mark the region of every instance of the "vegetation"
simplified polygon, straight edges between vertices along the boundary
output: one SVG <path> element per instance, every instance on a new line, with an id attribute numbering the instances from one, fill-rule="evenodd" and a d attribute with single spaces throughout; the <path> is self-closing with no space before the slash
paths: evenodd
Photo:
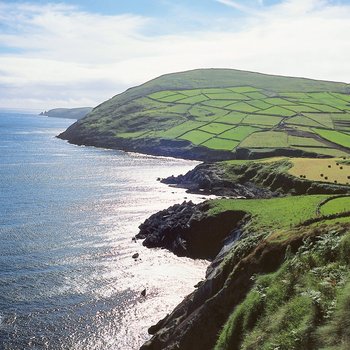
<path id="1" fill-rule="evenodd" d="M 219 350 L 252 349 L 278 349 L 282 350 L 303 349 L 347 349 L 350 344 L 349 324 L 350 308 L 349 291 L 350 281 L 349 270 L 350 230 L 348 225 L 333 224 L 314 229 L 315 238 L 305 238 L 303 243 L 295 254 L 287 249 L 285 261 L 276 272 L 254 276 L 254 284 L 242 302 L 233 311 L 223 328 L 218 339 L 215 349 Z M 304 229 L 304 234 L 310 234 L 310 229 Z"/>
<path id="2" fill-rule="evenodd" d="M 297 158 L 290 159 L 292 166 L 288 171 L 292 175 L 299 177 L 303 175 L 309 180 L 334 183 L 335 182 L 341 184 L 346 184 L 350 183 L 350 166 L 346 162 L 344 165 L 344 159 L 337 158 L 331 159 L 317 159 Z"/>
<path id="3" fill-rule="evenodd" d="M 249 224 L 249 231 L 263 231 L 287 228 L 299 224 L 308 219 L 316 217 L 317 213 L 317 206 L 329 196 L 323 195 L 310 196 L 297 196 L 266 199 L 237 199 L 233 200 L 227 199 L 222 199 L 209 202 L 210 208 L 207 215 L 214 215 L 220 212 L 231 210 L 242 210 L 248 212 L 251 216 L 251 220 Z"/>
<path id="4" fill-rule="evenodd" d="M 350 124 L 349 119 L 350 113 L 349 86 L 345 84 L 274 76 L 231 70 L 211 69 L 213 70 L 198 70 L 167 75 L 158 78 L 116 96 L 97 107 L 85 118 L 73 127 L 75 133 L 109 135 L 119 138 L 134 140 L 134 132 L 144 132 L 136 135 L 139 141 L 162 140 L 188 141 L 188 146 L 200 146 L 208 149 L 223 150 L 235 152 L 241 148 L 246 148 L 254 152 L 265 152 L 279 148 L 333 156 L 342 156 L 350 153 Z M 296 142 L 295 137 L 306 138 L 308 142 Z M 209 141 L 210 137 L 203 132 L 216 135 L 215 140 Z"/>
<path id="5" fill-rule="evenodd" d="M 50 117 L 59 118 L 74 119 L 78 120 L 84 117 L 90 112 L 92 111 L 92 107 L 80 107 L 78 108 L 57 108 L 49 110 L 50 111 L 41 112 L 40 115 L 42 115 Z"/>

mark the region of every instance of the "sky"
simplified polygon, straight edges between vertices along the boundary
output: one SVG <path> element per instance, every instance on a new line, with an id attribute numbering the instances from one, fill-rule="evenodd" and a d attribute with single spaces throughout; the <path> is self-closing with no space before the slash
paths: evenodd
<path id="1" fill-rule="evenodd" d="M 350 1 L 304 0 L 249 0 L 245 1 L 217 0 L 77 0 L 48 1 L 44 0 L 0 1 L 0 108 L 16 108 L 45 110 L 57 107 L 95 106 L 130 87 L 137 85 L 163 74 L 199 68 L 231 68 L 266 73 L 346 82 L 350 84 Z"/>

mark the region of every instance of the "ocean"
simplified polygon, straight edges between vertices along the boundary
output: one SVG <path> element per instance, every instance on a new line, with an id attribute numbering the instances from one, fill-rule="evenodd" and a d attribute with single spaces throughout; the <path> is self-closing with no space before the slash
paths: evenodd
<path id="1" fill-rule="evenodd" d="M 203 278 L 208 262 L 177 257 L 165 250 L 144 248 L 140 241 L 133 242 L 132 238 L 138 231 L 138 226 L 150 215 L 173 204 L 192 199 L 197 202 L 203 199 L 199 196 L 186 194 L 183 189 L 175 189 L 160 183 L 155 179 L 187 172 L 198 163 L 191 161 L 126 153 L 121 151 L 75 146 L 54 137 L 72 124 L 72 120 L 49 118 L 30 114 L 0 113 L 0 349 L 12 350 L 39 349 L 105 349 L 137 349 L 148 337 L 147 328 L 169 313 L 193 288 L 196 283 Z M 131 256 L 138 252 L 140 257 L 136 262 Z M 142 298 L 140 292 L 146 288 L 147 296 Z"/>

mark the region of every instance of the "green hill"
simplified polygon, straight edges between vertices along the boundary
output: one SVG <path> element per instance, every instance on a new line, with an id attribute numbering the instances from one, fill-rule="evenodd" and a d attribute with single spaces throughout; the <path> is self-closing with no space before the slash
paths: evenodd
<path id="1" fill-rule="evenodd" d="M 350 151 L 350 84 L 269 75 L 228 69 L 200 69 L 191 71 L 164 75 L 114 97 L 98 106 L 84 118 L 76 123 L 59 136 L 74 143 L 121 149 L 159 155 L 167 155 L 197 159 L 211 159 L 258 158 L 271 155 L 316 156 L 347 156 Z"/>

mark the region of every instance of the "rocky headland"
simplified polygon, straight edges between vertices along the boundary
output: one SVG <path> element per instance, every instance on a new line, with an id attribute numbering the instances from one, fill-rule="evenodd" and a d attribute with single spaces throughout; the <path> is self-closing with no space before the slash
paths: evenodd
<path id="1" fill-rule="evenodd" d="M 333 184 L 322 182 L 317 182 L 305 179 L 298 178 L 287 173 L 287 171 L 291 166 L 287 159 L 273 162 L 242 162 L 242 164 L 237 164 L 228 162 L 206 163 L 200 164 L 184 175 L 180 175 L 176 177 L 171 176 L 160 181 L 169 185 L 187 189 L 191 193 L 199 193 L 207 195 L 212 194 L 220 196 L 252 198 L 268 198 L 290 194 L 294 195 L 311 194 L 340 194 L 349 192 L 349 187 L 345 185 Z"/>

